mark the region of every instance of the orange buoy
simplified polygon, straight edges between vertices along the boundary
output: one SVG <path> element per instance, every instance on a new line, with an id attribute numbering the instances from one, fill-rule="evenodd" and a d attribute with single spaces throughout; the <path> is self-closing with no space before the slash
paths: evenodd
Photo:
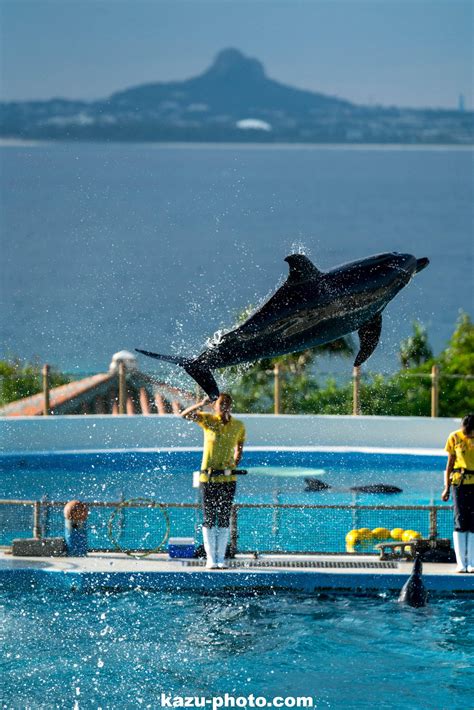
<path id="1" fill-rule="evenodd" d="M 78 500 L 72 500 L 67 503 L 64 508 L 64 516 L 66 520 L 70 520 L 74 522 L 86 522 L 88 515 L 88 507 L 85 503 Z"/>

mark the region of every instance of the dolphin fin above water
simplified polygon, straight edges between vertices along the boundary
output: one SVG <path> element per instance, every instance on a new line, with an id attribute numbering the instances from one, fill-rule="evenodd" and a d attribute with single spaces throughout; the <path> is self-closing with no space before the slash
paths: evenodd
<path id="1" fill-rule="evenodd" d="M 427 602 L 428 594 L 422 579 L 422 562 L 420 556 L 417 555 L 414 562 L 412 572 L 409 578 L 401 590 L 398 602 L 417 608 L 425 606 Z"/>
<path id="2" fill-rule="evenodd" d="M 288 277 L 281 287 L 240 325 L 222 334 L 216 342 L 212 342 L 195 358 L 175 357 L 138 349 L 137 351 L 149 357 L 179 365 L 197 382 L 212 400 L 216 400 L 220 392 L 211 370 L 297 352 L 333 341 L 357 331 L 360 339 L 360 350 L 353 365 L 358 366 L 367 360 L 376 348 L 380 337 L 382 324 L 382 311 L 401 289 L 405 287 L 414 275 L 425 268 L 430 261 L 426 258 L 417 259 L 414 255 L 391 252 L 377 255 L 346 264 L 326 272 L 321 271 L 303 254 L 293 254 L 286 257 L 289 268 Z"/>
<path id="3" fill-rule="evenodd" d="M 289 273 L 285 283 L 293 285 L 307 281 L 310 279 L 316 279 L 324 274 L 305 256 L 300 254 L 288 255 L 284 260 L 289 264 Z"/>

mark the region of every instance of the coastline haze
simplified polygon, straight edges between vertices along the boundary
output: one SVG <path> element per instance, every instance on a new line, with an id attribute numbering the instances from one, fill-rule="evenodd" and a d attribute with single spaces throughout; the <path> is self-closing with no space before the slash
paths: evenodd
<path id="1" fill-rule="evenodd" d="M 59 98 L 91 100 L 104 97 L 128 87 L 150 82 L 180 80 L 197 75 L 209 65 L 219 50 L 227 46 L 238 46 L 244 53 L 262 59 L 270 77 L 293 86 L 343 98 L 359 104 L 411 107 L 457 108 L 460 94 L 464 95 L 466 109 L 472 109 L 472 4 L 464 1 L 430 3 L 430 12 L 426 13 L 426 2 L 385 0 L 376 4 L 367 0 L 311 3 L 299 2 L 198 2 L 85 2 L 78 0 L 66 4 L 55 0 L 20 3 L 2 0 L 2 94 L 5 101 Z"/>

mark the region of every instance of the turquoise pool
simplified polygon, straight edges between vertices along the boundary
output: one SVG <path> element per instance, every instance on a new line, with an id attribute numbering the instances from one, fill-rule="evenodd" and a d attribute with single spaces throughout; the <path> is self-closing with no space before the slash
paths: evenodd
<path id="1" fill-rule="evenodd" d="M 439 504 L 445 461 L 444 456 L 368 453 L 353 451 L 306 451 L 288 450 L 280 451 L 246 450 L 241 465 L 249 471 L 249 475 L 239 479 L 237 500 L 241 502 L 272 503 L 277 496 L 281 503 L 302 503 L 349 504 L 354 502 L 355 495 L 348 490 L 353 485 L 380 483 L 394 484 L 403 489 L 403 493 L 392 496 L 357 494 L 357 502 L 361 504 Z M 143 496 L 166 502 L 191 502 L 198 499 L 196 490 L 192 488 L 192 472 L 200 467 L 201 450 L 177 450 L 157 451 L 128 451 L 88 453 L 13 454 L 0 456 L 0 498 L 39 499 L 45 495 L 54 500 L 63 500 L 81 496 L 90 500 L 118 500 L 122 494 L 127 498 Z M 330 492 L 306 493 L 304 489 L 306 477 L 321 479 L 331 486 Z"/>
<path id="2" fill-rule="evenodd" d="M 439 536 L 451 537 L 452 516 L 449 506 L 442 505 L 439 498 L 444 458 L 436 456 L 318 451 L 265 451 L 247 450 L 242 464 L 250 473 L 239 478 L 236 502 L 242 506 L 238 511 L 238 547 L 240 551 L 342 552 L 346 550 L 345 534 L 353 528 L 398 527 L 417 530 L 425 537 L 430 533 L 429 511 L 412 509 L 394 510 L 387 506 L 416 506 L 441 505 L 437 518 Z M 91 501 L 107 501 L 143 497 L 166 503 L 196 504 L 196 509 L 175 507 L 168 510 L 171 535 L 200 537 L 201 514 L 198 506 L 198 491 L 192 487 L 192 471 L 199 468 L 201 453 L 196 450 L 167 450 L 152 452 L 117 452 L 33 455 L 10 455 L 1 457 L 0 499 L 63 500 L 75 498 Z M 158 513 L 131 512 L 115 520 L 121 523 L 120 536 L 124 547 L 152 549 L 163 538 L 164 520 Z M 31 535 L 31 509 L 2 505 L 0 509 L 0 544 L 9 544 L 14 537 Z M 110 549 L 111 543 L 108 526 L 112 509 L 92 508 L 89 523 L 90 548 Z M 394 495 L 355 494 L 349 490 L 352 485 L 384 483 L 397 485 L 404 492 Z M 45 535 L 61 535 L 63 530 L 62 510 L 58 507 L 50 510 L 43 522 Z M 305 478 L 318 478 L 331 486 L 330 490 L 316 493 L 305 492 Z M 369 507 L 383 505 L 385 510 L 374 510 Z M 244 506 L 257 504 L 268 507 L 251 508 Z M 358 510 L 350 509 L 356 503 Z"/>
<path id="3" fill-rule="evenodd" d="M 474 601 L 470 598 L 433 598 L 425 609 L 400 608 L 394 595 L 360 596 L 285 593 L 258 595 L 235 594 L 151 593 L 140 592 L 87 594 L 20 590 L 1 595 L 4 659 L 2 701 L 7 708 L 159 708 L 160 692 L 211 697 L 218 694 L 276 696 L 314 696 L 315 707 L 365 710 L 369 707 L 411 710 L 426 708 L 464 709 L 472 706 L 474 634 Z"/>

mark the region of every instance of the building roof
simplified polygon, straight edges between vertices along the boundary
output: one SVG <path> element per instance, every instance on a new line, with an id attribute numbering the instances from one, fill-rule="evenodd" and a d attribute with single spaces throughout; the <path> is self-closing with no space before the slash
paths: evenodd
<path id="1" fill-rule="evenodd" d="M 50 410 L 51 414 L 108 413 L 94 408 L 97 404 L 99 398 L 118 400 L 118 375 L 115 371 L 91 376 L 50 389 Z M 162 414 L 172 411 L 176 413 L 182 408 L 189 406 L 195 402 L 195 398 L 192 394 L 156 381 L 148 375 L 137 371 L 127 373 L 127 413 L 140 413 L 147 414 L 155 412 Z M 44 394 L 40 393 L 12 402 L 0 408 L 0 416 L 38 416 L 43 414 L 44 402 Z M 113 407 L 111 413 L 116 413 Z M 107 401 L 104 408 L 107 409 Z"/>

